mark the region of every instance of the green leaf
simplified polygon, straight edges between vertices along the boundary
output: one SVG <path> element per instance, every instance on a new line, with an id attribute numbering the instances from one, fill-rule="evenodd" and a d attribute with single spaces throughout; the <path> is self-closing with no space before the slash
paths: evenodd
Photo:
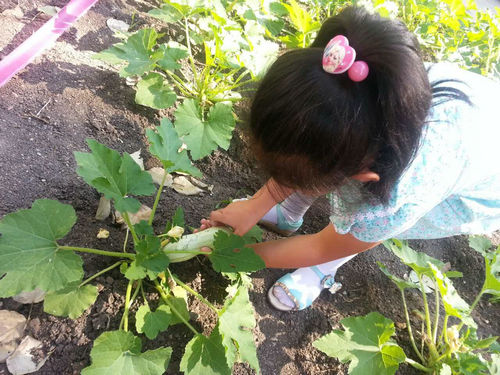
<path id="1" fill-rule="evenodd" d="M 290 4 L 283 3 L 283 6 L 288 10 L 290 19 L 293 25 L 296 29 L 302 33 L 308 33 L 317 30 L 321 25 L 317 22 L 313 20 L 311 16 L 306 9 L 302 8 L 297 1 L 293 0 L 288 0 Z"/>
<path id="2" fill-rule="evenodd" d="M 482 289 L 483 293 L 487 293 L 500 298 L 500 253 L 497 249 L 497 252 L 489 257 L 485 257 L 485 281 Z"/>
<path id="3" fill-rule="evenodd" d="M 183 18 L 183 14 L 180 12 L 173 6 L 167 3 L 168 4 L 163 4 L 160 8 L 156 8 L 149 11 L 148 14 L 153 17 L 157 18 L 167 23 L 173 23 L 178 21 Z"/>
<path id="4" fill-rule="evenodd" d="M 226 349 L 226 356 L 230 369 L 238 358 L 238 352 L 240 361 L 249 363 L 252 368 L 258 373 L 260 372 L 252 329 L 256 326 L 256 321 L 254 315 L 254 311 L 248 295 L 248 291 L 246 287 L 239 287 L 234 297 L 226 301 L 224 308 L 220 311 L 219 316 L 218 329 L 222 339 L 222 343 Z"/>
<path id="5" fill-rule="evenodd" d="M 406 289 L 419 288 L 420 286 L 410 281 L 407 281 L 400 278 L 391 274 L 388 270 L 386 266 L 380 262 L 376 261 L 380 269 L 389 279 L 395 283 L 398 288 L 402 291 Z"/>
<path id="6" fill-rule="evenodd" d="M 87 367 L 82 370 L 82 375 L 108 375 L 112 374 L 129 375 L 162 375 L 166 370 L 171 357 L 172 349 L 168 347 L 151 350 L 141 353 L 142 344 L 140 338 L 134 336 L 131 332 L 119 331 L 110 331 L 102 334 L 96 339 L 90 354 L 92 361 L 91 366 Z"/>
<path id="7" fill-rule="evenodd" d="M 138 236 L 150 235 L 154 235 L 154 231 L 152 226 L 148 224 L 149 223 L 145 220 L 141 220 L 139 223 L 134 225 L 134 227 L 135 231 Z"/>
<path id="8" fill-rule="evenodd" d="M 183 297 L 173 296 L 169 295 L 167 298 L 170 304 L 172 304 L 174 309 L 179 313 L 184 320 L 189 321 L 190 319 L 190 314 L 187 305 L 186 301 Z M 176 324 L 183 323 L 183 322 L 176 314 L 172 313 L 171 322 L 170 320 L 170 325 L 174 325 Z"/>
<path id="9" fill-rule="evenodd" d="M 430 267 L 437 282 L 445 310 L 448 315 L 454 316 L 460 318 L 467 326 L 477 328 L 476 324 L 470 315 L 470 306 L 459 296 L 450 279 L 443 275 L 435 265 L 430 264 Z"/>
<path id="10" fill-rule="evenodd" d="M 380 375 L 393 375 L 398 368 L 400 363 L 404 362 L 406 357 L 402 349 L 390 340 L 395 331 L 393 322 L 375 311 L 365 316 L 361 317 L 352 317 L 341 320 L 344 331 L 336 330 L 314 342 L 313 346 L 332 357 L 336 357 L 343 363 L 350 362 L 348 374 L 357 375 L 375 374 Z"/>
<path id="11" fill-rule="evenodd" d="M 226 362 L 225 353 L 225 349 L 220 341 L 220 337 L 215 332 L 209 337 L 199 334 L 195 335 L 193 339 L 186 345 L 185 352 L 180 363 L 180 370 L 184 371 L 185 375 L 230 375 L 231 371 Z"/>
<path id="12" fill-rule="evenodd" d="M 182 142 L 174 129 L 172 124 L 169 119 L 163 118 L 161 121 L 161 125 L 157 127 L 155 131 L 147 129 L 146 134 L 150 144 L 150 152 L 158 158 L 162 163 L 166 172 L 171 172 L 178 171 L 201 177 L 201 173 L 197 168 L 193 166 L 189 158 L 186 150 L 179 151 L 182 145 Z"/>
<path id="13" fill-rule="evenodd" d="M 462 375 L 471 375 L 488 374 L 488 370 L 487 363 L 478 354 L 468 353 L 457 353 L 456 355 L 458 366 L 453 366 L 457 368 L 455 373 Z"/>
<path id="14" fill-rule="evenodd" d="M 244 235 L 242 237 L 247 244 L 252 244 L 257 243 L 262 241 L 263 231 L 259 226 L 255 225 Z"/>
<path id="15" fill-rule="evenodd" d="M 269 4 L 270 11 L 274 14 L 279 17 L 281 17 L 285 16 L 289 14 L 288 10 L 282 3 L 278 2 L 273 2 Z"/>
<path id="16" fill-rule="evenodd" d="M 215 270 L 219 272 L 253 272 L 265 268 L 265 264 L 261 257 L 256 254 L 253 249 L 245 246 L 245 242 L 242 237 L 232 234 L 228 234 L 222 231 L 218 231 L 215 235 L 215 238 L 212 251 L 209 257 Z"/>
<path id="17" fill-rule="evenodd" d="M 128 63 L 121 72 L 121 76 L 139 75 L 139 76 L 154 69 L 157 58 L 153 54 L 153 48 L 156 44 L 158 36 L 157 32 L 153 29 L 142 29 L 132 35 L 123 43 L 119 43 L 106 50 L 101 52 L 95 56 L 95 58 L 112 63 L 119 61 L 124 61 Z"/>
<path id="18" fill-rule="evenodd" d="M 223 103 L 216 103 L 209 111 L 205 120 L 203 120 L 199 103 L 193 99 L 186 99 L 178 108 L 175 113 L 176 119 L 175 128 L 179 136 L 183 138 L 189 149 L 192 157 L 196 160 L 208 155 L 219 146 L 226 151 L 229 146 L 235 124 L 231 106 Z"/>
<path id="19" fill-rule="evenodd" d="M 31 209 L 27 209 L 8 214 L 0 220 L 0 274 L 8 273 L 0 282 L 0 293 L 6 296 L 12 292 L 29 291 L 39 288 L 47 292 L 64 288 L 67 284 L 81 280 L 83 276 L 82 259 L 72 251 L 58 250 L 57 240 L 63 238 L 71 229 L 76 221 L 76 215 L 74 209 L 69 205 L 63 204 L 53 200 L 41 199 L 34 202 Z"/>
<path id="20" fill-rule="evenodd" d="M 172 217 L 172 220 L 167 221 L 166 227 L 164 232 L 166 233 L 176 226 L 183 227 L 185 227 L 185 223 L 184 212 L 183 207 L 179 206 Z"/>
<path id="21" fill-rule="evenodd" d="M 171 89 L 168 85 L 165 85 L 166 81 L 159 73 L 150 73 L 137 83 L 137 89 L 135 99 L 136 103 L 156 109 L 163 109 L 171 107 L 175 102 L 177 98 L 176 94 Z"/>
<path id="22" fill-rule="evenodd" d="M 68 317 L 72 319 L 75 319 L 82 315 L 85 310 L 92 305 L 93 305 L 96 300 L 98 293 L 96 286 L 87 284 L 81 287 L 77 284 L 73 284 L 63 289 L 52 292 L 46 294 L 44 301 L 44 311 L 52 315 Z"/>
<path id="23" fill-rule="evenodd" d="M 157 61 L 158 66 L 167 71 L 173 71 L 177 69 L 181 68 L 181 64 L 177 62 L 181 59 L 186 58 L 188 54 L 187 50 L 181 48 L 171 47 L 167 45 L 161 45 L 159 48 L 163 56 Z"/>
<path id="24" fill-rule="evenodd" d="M 75 152 L 75 156 L 78 166 L 77 172 L 87 183 L 95 188 L 109 199 L 113 199 L 117 210 L 121 212 L 129 212 L 134 213 L 138 211 L 141 205 L 139 201 L 127 195 L 150 195 L 154 193 L 155 189 L 151 176 L 146 172 L 142 170 L 129 154 L 125 153 L 120 157 L 119 153 L 93 140 L 87 141 L 92 153 Z"/>
<path id="25" fill-rule="evenodd" d="M 127 279 L 132 280 L 138 280 L 143 279 L 147 276 L 147 272 L 145 268 L 141 266 L 138 265 L 136 261 L 132 261 L 125 271 L 124 275 Z"/>
<path id="26" fill-rule="evenodd" d="M 487 254 L 489 249 L 493 246 L 491 242 L 487 237 L 481 236 L 470 236 L 469 239 L 469 246 L 484 256 L 488 255 Z"/>
<path id="27" fill-rule="evenodd" d="M 135 248 L 137 255 L 134 263 L 138 266 L 143 267 L 148 270 L 155 272 L 162 272 L 166 269 L 170 262 L 168 256 L 161 251 L 161 241 L 159 237 L 149 235 L 145 237 L 145 239 L 139 241 Z"/>
<path id="28" fill-rule="evenodd" d="M 150 309 L 148 305 L 142 305 L 137 311 L 135 316 L 136 320 L 136 328 L 137 332 L 145 334 L 151 340 L 156 338 L 159 333 L 165 331 L 169 327 L 172 316 L 170 309 L 167 305 L 160 305 L 153 313 Z"/>
<path id="29" fill-rule="evenodd" d="M 409 247 L 406 242 L 402 242 L 396 239 L 392 239 L 384 242 L 383 244 L 386 248 L 390 250 L 404 263 L 410 267 L 418 274 L 424 274 L 428 275 L 431 274 L 431 270 L 429 264 L 435 265 L 439 269 L 443 269 L 444 263 L 436 259 L 431 257 L 424 253 L 415 251 Z"/>

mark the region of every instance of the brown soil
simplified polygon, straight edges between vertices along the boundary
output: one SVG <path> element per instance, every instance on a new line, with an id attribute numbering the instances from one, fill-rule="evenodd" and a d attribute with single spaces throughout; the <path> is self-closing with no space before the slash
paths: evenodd
<path id="1" fill-rule="evenodd" d="M 0 217 L 18 209 L 30 207 L 35 198 L 52 198 L 70 204 L 77 210 L 78 222 L 64 242 L 71 244 L 119 251 L 124 234 L 110 221 L 97 222 L 94 217 L 99 195 L 76 175 L 73 152 L 87 149 L 85 138 L 92 138 L 122 152 L 134 152 L 141 148 L 144 159 L 150 163 L 144 140 L 145 129 L 159 124 L 161 113 L 135 104 L 133 90 L 109 68 L 91 58 L 92 54 L 105 48 L 115 41 L 106 25 L 107 18 L 117 18 L 130 23 L 132 12 L 137 11 L 135 21 L 140 24 L 153 22 L 143 14 L 152 6 L 141 0 L 109 0 L 100 2 L 58 40 L 55 46 L 37 59 L 0 90 Z M 258 323 L 255 333 L 262 374 L 346 374 L 348 367 L 312 348 L 312 341 L 339 326 L 339 319 L 378 311 L 397 322 L 404 322 L 398 291 L 378 269 L 375 261 L 381 261 L 397 274 L 407 272 L 390 253 L 379 247 L 357 257 L 339 270 L 338 277 L 345 287 L 334 296 L 325 292 L 311 308 L 294 314 L 275 311 L 266 300 L 267 289 L 286 271 L 269 269 L 252 274 L 254 286 L 251 296 Z M 18 311 L 29 318 L 27 333 L 42 341 L 52 356 L 37 374 L 77 374 L 90 363 L 89 354 L 94 339 L 105 330 L 118 329 L 126 284 L 118 270 L 97 279 L 100 292 L 96 303 L 77 320 L 54 317 L 44 313 L 42 304 L 21 305 L 10 299 L 0 300 L 0 308 Z M 215 186 L 212 195 L 184 197 L 169 189 L 163 195 L 155 224 L 161 226 L 180 204 L 185 210 L 188 224 L 195 227 L 202 216 L 206 216 L 221 201 L 254 192 L 259 186 L 258 175 L 239 130 L 228 153 L 220 151 L 198 163 L 204 174 L 204 180 Z M 466 301 L 472 301 L 483 280 L 484 267 L 481 258 L 468 248 L 466 237 L 455 237 L 441 240 L 414 241 L 414 247 L 450 263 L 452 268 L 464 272 L 464 279 L 455 283 Z M 1 0 L 0 5 L 0 57 L 10 52 L 48 18 L 36 11 L 37 6 L 50 5 L 64 6 L 66 0 Z M 226 280 L 213 271 L 205 259 L 194 259 L 173 267 L 174 272 L 217 305 L 222 302 Z M 184 346 L 192 336 L 189 330 L 176 325 L 153 341 L 143 340 L 146 350 L 168 344 L 175 349 L 168 373 L 177 375 Z M 500 334 L 500 310 L 487 302 L 481 302 L 475 315 L 481 336 Z M 318 202 L 306 215 L 303 233 L 319 231 L 328 221 L 323 208 L 324 202 Z M 195 326 L 206 333 L 210 332 L 215 320 L 212 314 L 195 301 L 190 301 Z M 84 254 L 86 276 L 113 262 Z M 406 331 L 398 331 L 398 342 L 410 353 Z M 110 230 L 111 236 L 105 240 L 95 239 L 100 227 Z M 248 367 L 241 365 L 235 367 L 235 374 L 253 374 Z M 409 304 L 415 308 L 419 301 L 417 294 L 409 294 Z M 415 374 L 415 370 L 402 366 L 399 374 Z M 0 364 L 0 374 L 8 374 L 5 365 Z M 143 199 L 144 204 L 152 205 L 152 199 Z"/>

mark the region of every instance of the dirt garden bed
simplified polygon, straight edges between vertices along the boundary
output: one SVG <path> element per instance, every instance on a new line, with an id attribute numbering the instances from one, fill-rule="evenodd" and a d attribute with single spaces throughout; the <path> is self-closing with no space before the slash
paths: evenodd
<path id="1" fill-rule="evenodd" d="M 147 166 L 155 163 L 146 152 L 145 129 L 158 125 L 162 114 L 134 103 L 134 91 L 112 71 L 90 56 L 116 42 L 106 24 L 108 17 L 130 22 L 132 13 L 137 12 L 135 22 L 151 22 L 141 12 L 149 9 L 151 5 L 139 0 L 110 0 L 99 2 L 44 55 L 38 58 L 0 90 L 0 217 L 18 209 L 30 207 L 35 198 L 52 198 L 71 204 L 77 212 L 78 222 L 65 242 L 80 246 L 120 251 L 122 233 L 109 219 L 101 223 L 93 219 L 100 195 L 76 175 L 73 151 L 87 150 L 85 139 L 92 138 L 121 152 L 134 152 L 140 149 Z M 348 262 L 337 274 L 344 288 L 334 296 L 325 292 L 311 308 L 297 313 L 282 313 L 273 309 L 266 300 L 267 289 L 286 271 L 270 269 L 254 273 L 251 299 L 256 309 L 257 327 L 254 333 L 263 375 L 328 374 L 347 374 L 347 367 L 313 348 L 311 342 L 335 328 L 339 328 L 339 320 L 347 316 L 355 316 L 377 311 L 397 322 L 404 322 L 398 290 L 378 269 L 376 261 L 381 261 L 398 274 L 406 272 L 393 255 L 380 246 Z M 22 305 L 10 299 L 0 299 L 0 309 L 15 310 L 28 318 L 26 333 L 41 341 L 50 358 L 37 374 L 77 374 L 91 362 L 89 356 L 93 340 L 106 329 L 118 329 L 126 284 L 117 269 L 98 279 L 99 294 L 96 304 L 75 321 L 44 314 L 42 304 Z M 259 186 L 259 174 L 246 150 L 244 134 L 238 129 L 228 152 L 217 152 L 196 164 L 204 172 L 204 181 L 214 185 L 213 193 L 201 196 L 185 197 L 169 189 L 163 194 L 155 224 L 161 226 L 179 205 L 184 208 L 188 225 L 196 227 L 201 217 L 208 215 L 221 201 L 253 193 Z M 469 303 L 482 286 L 484 271 L 483 259 L 469 248 L 465 237 L 454 237 L 449 239 L 412 242 L 413 246 L 451 264 L 453 269 L 463 272 L 464 278 L 454 284 Z M 64 6 L 65 1 L 31 1 L 3 0 L 0 4 L 0 57 L 4 56 L 48 19 L 36 9 L 45 5 Z M 172 267 L 175 272 L 215 304 L 221 304 L 226 281 L 212 270 L 205 259 L 196 258 Z M 193 335 L 187 328 L 176 326 L 153 341 L 144 340 L 145 350 L 168 344 L 175 350 L 167 374 L 178 374 L 183 348 Z M 481 336 L 500 334 L 500 309 L 483 300 L 475 314 Z M 321 229 L 329 222 L 324 209 L 326 202 L 318 201 L 307 214 L 301 233 L 312 233 Z M 215 324 L 209 313 L 195 300 L 190 300 L 194 325 L 206 334 Z M 85 254 L 84 258 L 86 276 L 102 268 L 95 256 Z M 110 231 L 110 238 L 102 240 L 95 238 L 100 227 Z M 241 365 L 234 369 L 236 374 L 252 374 L 253 370 Z M 398 331 L 401 345 L 407 349 L 406 331 Z M 402 366 L 400 374 L 414 374 L 415 370 Z M 418 302 L 416 294 L 410 294 L 409 303 L 414 306 Z M 0 364 L 0 374 L 9 374 L 4 364 Z M 143 203 L 153 205 L 146 198 Z"/>

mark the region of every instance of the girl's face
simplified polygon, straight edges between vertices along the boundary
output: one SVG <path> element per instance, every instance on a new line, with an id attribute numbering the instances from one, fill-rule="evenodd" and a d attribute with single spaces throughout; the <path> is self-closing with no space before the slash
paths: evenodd
<path id="1" fill-rule="evenodd" d="M 341 64 L 344 59 L 345 55 L 345 48 L 341 46 L 337 43 L 333 43 L 328 49 L 325 54 L 326 60 L 326 64 L 332 67 L 333 71 L 334 70 Z"/>

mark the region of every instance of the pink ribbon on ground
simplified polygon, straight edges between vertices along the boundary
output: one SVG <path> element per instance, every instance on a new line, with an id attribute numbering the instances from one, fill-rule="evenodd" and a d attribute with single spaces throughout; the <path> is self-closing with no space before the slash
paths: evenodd
<path id="1" fill-rule="evenodd" d="M 32 61 L 38 55 L 53 44 L 62 33 L 66 30 L 92 6 L 99 0 L 72 0 L 62 9 L 12 52 L 0 61 L 0 87 L 10 80 L 10 78 Z"/>

